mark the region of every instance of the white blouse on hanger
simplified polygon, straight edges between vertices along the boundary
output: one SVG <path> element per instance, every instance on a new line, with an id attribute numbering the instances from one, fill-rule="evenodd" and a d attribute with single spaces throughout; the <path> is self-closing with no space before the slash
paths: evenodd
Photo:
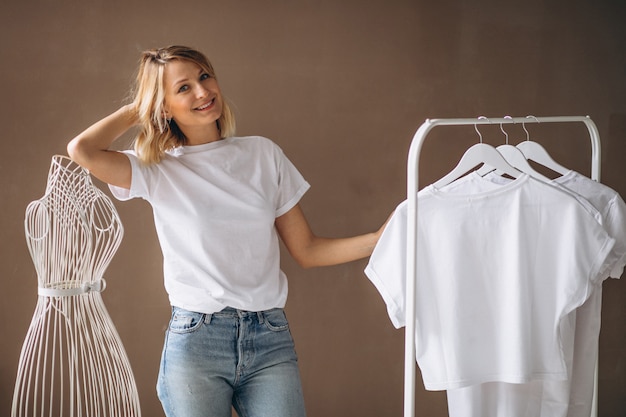
<path id="1" fill-rule="evenodd" d="M 595 359 L 598 355 L 598 342 L 601 320 L 602 286 L 598 284 L 584 304 L 575 311 L 575 331 L 572 361 L 567 361 L 569 379 L 565 381 L 544 382 L 536 381 L 524 384 L 488 383 L 447 391 L 449 415 L 453 417 L 494 417 L 499 416 L 518 417 L 531 415 L 535 417 L 589 417 L 591 413 L 594 384 Z M 626 204 L 619 194 L 612 189 L 577 172 L 568 170 L 564 175 L 554 180 L 555 183 L 588 200 L 590 204 L 598 210 L 600 221 L 604 228 L 615 240 L 614 253 L 623 255 L 608 275 L 612 278 L 620 278 L 623 272 L 626 254 Z M 498 183 L 509 182 L 502 177 L 487 174 L 484 183 L 494 182 Z M 488 189 L 494 185 L 483 184 Z"/>
<path id="2" fill-rule="evenodd" d="M 430 390 L 452 389 L 493 381 L 513 383 L 524 383 L 535 380 L 556 381 L 568 379 L 566 358 L 559 346 L 573 344 L 573 323 L 560 320 L 582 304 L 615 263 L 614 241 L 582 205 L 566 193 L 538 180 L 523 175 L 510 183 L 477 193 L 471 175 L 457 180 L 454 192 L 428 187 L 419 192 L 418 245 L 416 357 L 421 370 L 425 387 Z M 407 215 L 405 201 L 396 210 L 373 253 L 365 272 L 383 297 L 395 327 L 404 327 Z"/>

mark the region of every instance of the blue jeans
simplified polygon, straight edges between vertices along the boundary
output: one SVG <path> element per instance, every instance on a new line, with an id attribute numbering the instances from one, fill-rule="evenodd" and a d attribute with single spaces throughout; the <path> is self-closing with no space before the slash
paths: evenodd
<path id="1" fill-rule="evenodd" d="M 230 417 L 232 405 L 240 417 L 305 417 L 305 411 L 296 353 L 286 317 L 282 308 L 259 312 L 250 312 L 228 308 L 213 314 L 197 313 L 174 307 L 163 350 L 157 388 L 158 395 L 167 417 Z"/>

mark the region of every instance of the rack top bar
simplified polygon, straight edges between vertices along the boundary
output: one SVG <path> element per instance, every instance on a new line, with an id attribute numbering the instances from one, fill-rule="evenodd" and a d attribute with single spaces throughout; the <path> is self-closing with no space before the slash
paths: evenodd
<path id="1" fill-rule="evenodd" d="M 480 116 L 480 118 L 462 118 L 440 119 L 426 119 L 424 123 L 434 126 L 437 125 L 464 125 L 489 124 L 534 123 L 574 122 L 587 122 L 591 120 L 588 116 L 562 116 L 540 117 L 529 116 L 525 117 L 513 117 L 491 118 Z"/>

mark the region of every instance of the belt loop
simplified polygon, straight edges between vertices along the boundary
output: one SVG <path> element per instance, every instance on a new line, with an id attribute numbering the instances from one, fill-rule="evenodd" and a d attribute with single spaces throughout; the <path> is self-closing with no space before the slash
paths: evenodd
<path id="1" fill-rule="evenodd" d="M 204 323 L 207 325 L 209 325 L 211 322 L 213 314 L 206 314 L 204 319 Z"/>
<path id="2" fill-rule="evenodd" d="M 264 313 L 262 311 L 258 311 L 257 314 L 258 319 L 259 323 L 259 324 L 263 324 L 265 320 L 264 319 Z"/>

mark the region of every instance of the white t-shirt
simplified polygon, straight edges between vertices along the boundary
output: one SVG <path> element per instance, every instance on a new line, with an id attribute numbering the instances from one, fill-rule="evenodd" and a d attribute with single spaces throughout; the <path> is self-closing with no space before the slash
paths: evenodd
<path id="1" fill-rule="evenodd" d="M 614 242 L 581 204 L 565 192 L 522 174 L 517 180 L 489 191 L 472 193 L 440 191 L 429 185 L 418 194 L 418 240 L 416 355 L 425 386 L 429 390 L 451 389 L 492 381 L 523 383 L 534 380 L 567 380 L 567 369 L 562 350 L 563 336 L 561 319 L 583 303 L 614 261 L 610 256 Z M 405 201 L 397 209 L 376 246 L 365 271 L 384 299 L 392 322 L 397 328 L 405 325 L 406 207 Z"/>
<path id="2" fill-rule="evenodd" d="M 588 201 L 600 212 L 603 226 L 610 236 L 616 238 L 615 249 L 616 252 L 622 254 L 622 258 L 616 263 L 610 273 L 610 278 L 620 278 L 626 264 L 626 204 L 622 198 L 616 191 L 605 185 L 574 171 L 569 172 L 553 181 L 576 193 L 584 198 Z"/>
<path id="3" fill-rule="evenodd" d="M 523 384 L 487 383 L 448 391 L 448 408 L 451 417 L 494 417 L 501 416 L 514 417 L 531 415 L 535 417 L 590 417 L 593 394 L 595 362 L 598 352 L 598 339 L 600 330 L 601 318 L 602 286 L 598 285 L 593 290 L 588 300 L 575 311 L 575 333 L 573 357 L 568 364 L 569 380 L 545 382 L 539 381 Z M 626 253 L 626 205 L 617 192 L 574 171 L 571 171 L 554 181 L 588 200 L 599 212 L 604 229 L 615 239 L 614 252 L 623 256 L 616 262 L 609 276 L 616 279 L 622 275 Z M 496 178 L 487 175 L 486 178 L 500 182 L 502 177 Z"/>
<path id="4" fill-rule="evenodd" d="M 287 296 L 287 280 L 279 265 L 279 245 L 274 221 L 297 204 L 309 185 L 275 143 L 263 137 L 233 137 L 201 145 L 179 147 L 166 154 L 160 163 L 148 165 L 142 164 L 131 150 L 126 152 L 131 162 L 132 178 L 130 190 L 111 186 L 112 193 L 117 199 L 143 198 L 152 204 L 155 224 L 164 259 L 164 280 L 171 304 L 188 310 L 206 313 L 216 312 L 227 306 L 250 311 L 259 311 L 284 306 Z"/>

